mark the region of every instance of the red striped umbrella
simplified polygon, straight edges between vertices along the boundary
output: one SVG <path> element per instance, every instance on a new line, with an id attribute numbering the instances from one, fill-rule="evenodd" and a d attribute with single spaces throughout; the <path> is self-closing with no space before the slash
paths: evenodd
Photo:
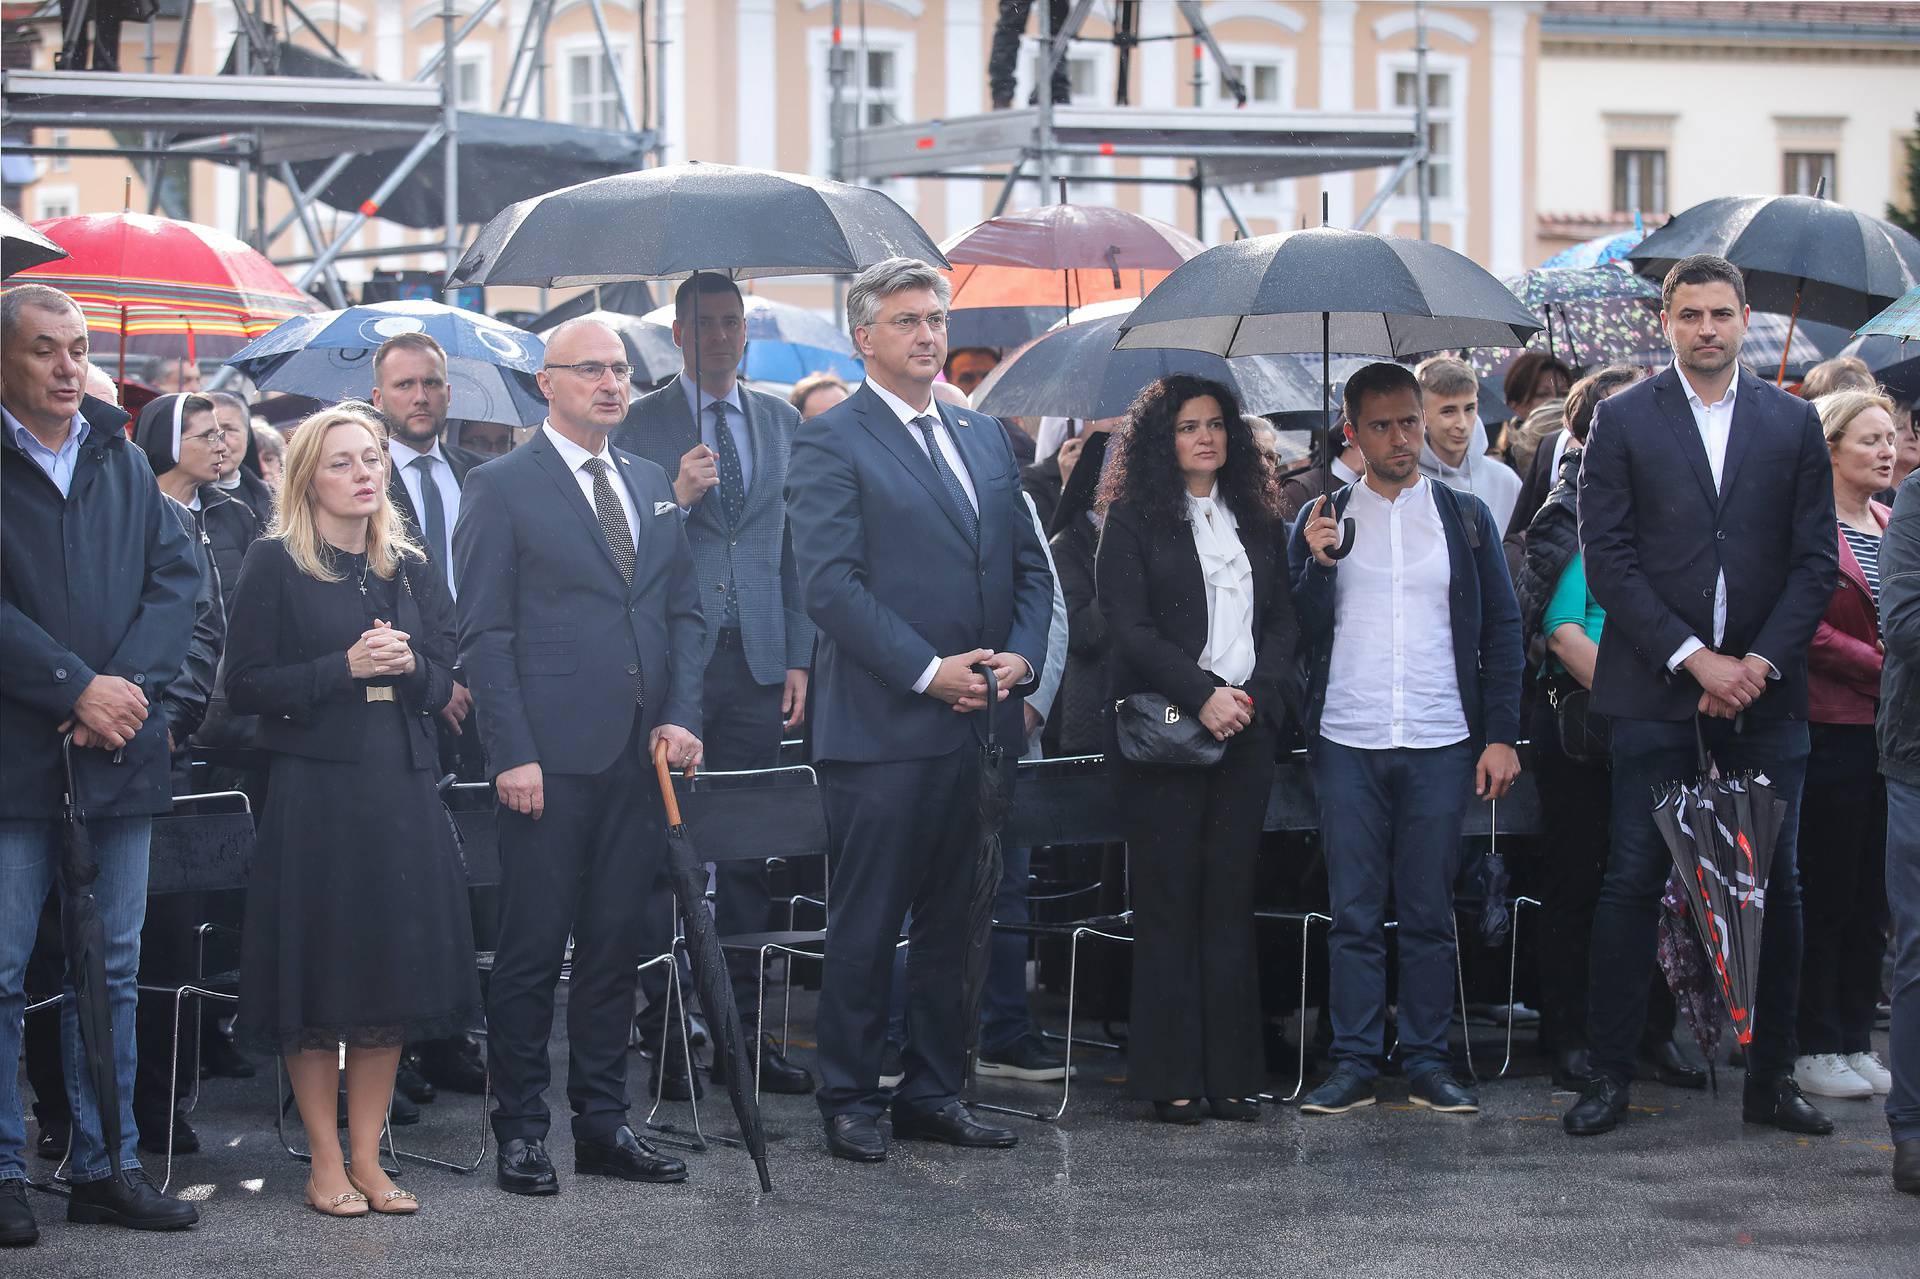
<path id="1" fill-rule="evenodd" d="M 321 309 L 319 301 L 300 291 L 266 258 L 235 237 L 202 224 L 127 212 L 60 217 L 36 223 L 36 228 L 69 253 L 67 258 L 18 272 L 13 281 L 42 283 L 65 291 L 78 302 L 87 319 L 97 361 L 110 368 L 125 339 L 125 355 L 191 359 L 224 358 L 292 316 Z"/>

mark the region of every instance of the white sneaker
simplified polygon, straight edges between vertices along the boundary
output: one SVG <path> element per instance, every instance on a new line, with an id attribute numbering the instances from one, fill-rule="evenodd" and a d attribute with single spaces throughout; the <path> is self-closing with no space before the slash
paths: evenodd
<path id="1" fill-rule="evenodd" d="M 1885 1095 L 1890 1092 L 1892 1080 L 1890 1072 L 1880 1059 L 1877 1053 L 1869 1051 L 1847 1055 L 1844 1059 L 1848 1067 L 1869 1083 L 1875 1095 Z"/>
<path id="2" fill-rule="evenodd" d="M 1803 1092 L 1829 1098 L 1852 1099 L 1870 1099 L 1874 1093 L 1873 1085 L 1850 1067 L 1847 1059 L 1837 1054 L 1819 1054 L 1796 1058 L 1793 1079 Z"/>

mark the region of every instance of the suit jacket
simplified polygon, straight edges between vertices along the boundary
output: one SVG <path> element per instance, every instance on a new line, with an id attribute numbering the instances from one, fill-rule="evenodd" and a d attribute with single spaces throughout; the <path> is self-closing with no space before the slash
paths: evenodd
<path id="1" fill-rule="evenodd" d="M 815 630 L 801 606 L 786 517 L 785 486 L 794 433 L 800 424 L 799 413 L 785 400 L 739 386 L 752 452 L 751 482 L 739 525 L 729 529 L 717 489 L 709 490 L 685 518 L 697 572 L 706 627 L 701 654 L 702 670 L 714 651 L 723 615 L 724 590 L 730 577 L 736 591 L 742 646 L 752 676 L 763 686 L 782 682 L 788 669 L 806 669 L 811 661 Z M 673 482 L 681 459 L 701 438 L 678 377 L 635 402 L 611 442 L 660 466 Z"/>
<path id="2" fill-rule="evenodd" d="M 603 532 L 573 473 L 541 429 L 518 448 L 473 470 L 467 478 L 454 538 L 460 661 L 475 700 L 490 776 L 533 761 L 554 774 L 600 774 L 616 760 L 633 730 L 633 676 L 644 680 L 644 728 L 668 722 L 700 735 L 703 623 L 691 551 L 667 476 L 657 465 L 615 448 L 608 451 L 635 507 L 639 528 L 632 585 L 624 580 Z"/>
<path id="3" fill-rule="evenodd" d="M 422 531 L 421 517 L 414 507 L 399 467 L 391 467 L 388 488 L 390 500 L 402 516 L 408 535 L 427 551 L 429 565 L 447 581 L 452 581 L 452 566 L 438 562 L 438 549 L 428 545 Z M 441 451 L 463 496 L 468 476 L 474 469 L 489 459 L 479 454 L 442 442 Z"/>
<path id="4" fill-rule="evenodd" d="M 204 511 L 196 512 L 168 496 L 165 503 L 187 534 L 200 579 L 191 641 L 179 675 L 169 683 L 158 708 L 164 716 L 177 756 L 204 721 L 216 682 L 225 645 L 227 624 L 220 574 L 213 558 L 213 548 L 202 522 Z"/>
<path id="5" fill-rule="evenodd" d="M 1690 636 L 1712 645 L 1716 577 L 1726 574 L 1727 614 L 1722 653 L 1765 657 L 1781 675 L 1746 713 L 1767 718 L 1807 716 L 1807 648 L 1832 594 L 1837 568 L 1831 463 L 1813 406 L 1741 370 L 1719 492 L 1678 371 L 1671 367 L 1599 404 L 1584 452 L 1578 500 L 1580 536 L 1590 588 L 1608 615 L 1594 674 L 1593 710 L 1606 715 L 1677 721 L 1695 716 L 1702 689 L 1685 671 L 1668 672 L 1667 660 Z"/>
<path id="6" fill-rule="evenodd" d="M 1197 664 L 1208 639 L 1207 589 L 1189 522 L 1182 520 L 1172 527 L 1151 524 L 1143 512 L 1127 502 L 1111 506 L 1102 527 L 1096 559 L 1096 593 L 1112 644 L 1107 659 L 1109 697 L 1115 701 L 1142 691 L 1156 691 L 1195 717 L 1222 681 Z M 1285 559 L 1285 529 L 1281 524 L 1241 520 L 1238 532 L 1252 571 L 1255 666 L 1244 686 L 1259 713 L 1277 735 L 1285 729 L 1287 678 L 1299 639 Z"/>
<path id="7" fill-rule="evenodd" d="M 1046 659 L 1053 590 L 1045 554 L 1019 489 L 1019 473 L 999 422 L 987 415 L 933 402 L 959 449 L 979 500 L 979 546 L 970 541 L 926 453 L 872 388 L 864 386 L 852 397 L 799 427 L 787 481 L 787 501 L 802 598 L 819 634 L 812 687 L 814 756 L 824 760 L 875 762 L 941 756 L 985 735 L 982 715 L 963 715 L 912 688 L 932 659 L 980 648 L 1018 653 L 1037 675 Z M 1025 737 L 1019 698 L 999 703 L 996 733 L 1015 746 Z M 1033 678 L 1013 692 L 1031 692 Z"/>

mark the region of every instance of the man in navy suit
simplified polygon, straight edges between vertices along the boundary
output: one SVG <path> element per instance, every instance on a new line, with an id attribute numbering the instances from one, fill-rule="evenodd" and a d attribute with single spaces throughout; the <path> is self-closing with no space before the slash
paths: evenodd
<path id="1" fill-rule="evenodd" d="M 706 626 L 702 654 L 704 741 L 707 765 L 716 770 L 766 769 L 778 766 L 783 732 L 798 728 L 803 720 L 815 629 L 801 608 L 786 524 L 785 481 L 798 413 L 787 401 L 741 386 L 737 375 L 746 342 L 743 300 L 737 285 L 721 274 L 694 274 L 676 290 L 674 336 L 683 353 L 684 371 L 632 405 L 614 439 L 618 446 L 659 464 L 672 482 L 695 560 Z M 734 859 L 715 864 L 715 921 L 722 934 L 757 933 L 772 928 L 764 864 Z M 696 1092 L 697 1081 L 664 1030 L 665 976 L 653 968 L 641 978 L 649 1000 L 642 1018 L 642 1039 L 655 1050 L 656 1073 L 666 1061 L 665 1096 L 684 1098 Z M 763 1037 L 757 1080 L 761 1090 L 802 1096 L 813 1091 L 812 1077 Z M 751 951 L 728 955 L 736 1002 L 749 1042 L 759 1026 L 760 966 Z M 664 912 L 658 922 L 664 932 L 672 925 Z"/>
<path id="2" fill-rule="evenodd" d="M 879 1086 L 893 951 L 909 908 L 907 1040 L 902 1081 L 892 1100 L 894 1136 L 972 1147 L 1011 1147 L 1014 1133 L 977 1122 L 960 1099 L 965 1033 L 959 980 L 979 830 L 975 800 L 986 714 L 994 714 L 1000 741 L 1024 739 L 1021 706 L 1007 694 L 1031 689 L 1045 656 L 1053 590 L 1043 547 L 1019 495 L 1017 465 L 996 420 L 935 401 L 930 388 L 944 362 L 949 288 L 943 276 L 923 263 L 896 257 L 863 271 L 847 294 L 848 320 L 869 376 L 857 395 L 803 424 L 795 440 L 786 496 L 802 597 L 818 630 L 812 735 L 833 849 L 833 882 L 818 1019 L 821 1107 L 832 1154 L 864 1163 L 886 1158 L 886 1141 L 877 1123 L 889 1104 Z"/>
<path id="3" fill-rule="evenodd" d="M 538 382 L 550 405 L 548 419 L 524 446 L 471 472 L 453 539 L 461 649 L 499 802 L 499 937 L 489 991 L 488 1042 L 500 1187 L 519 1194 L 555 1194 L 559 1183 L 546 1152 L 548 1057 L 555 989 L 570 934 L 574 942 L 568 1013 L 569 1078 L 577 1172 L 640 1181 L 683 1181 L 685 1164 L 654 1152 L 627 1124 L 627 1039 L 642 948 L 633 913 L 655 884 L 665 855 L 664 818 L 649 756 L 663 740 L 676 767 L 701 762 L 700 653 L 704 634 L 693 561 L 671 485 L 658 466 L 607 445 L 626 410 L 630 370 L 619 336 L 597 322 L 576 319 L 550 336 Z"/>
<path id="4" fill-rule="evenodd" d="M 1764 773 L 1787 806 L 1770 872 L 1743 1107 L 1745 1120 L 1814 1135 L 1832 1132 L 1832 1123 L 1804 1100 L 1791 1077 L 1802 942 L 1795 844 L 1807 756 L 1807 651 L 1838 572 L 1829 456 L 1814 407 L 1741 370 L 1737 358 L 1748 318 L 1743 278 L 1725 259 L 1701 255 L 1677 263 L 1663 283 L 1663 318 L 1675 365 L 1599 405 L 1587 440 L 1579 491 L 1580 537 L 1590 589 L 1607 614 L 1593 681 L 1593 710 L 1612 719 L 1612 843 L 1592 933 L 1589 1037 L 1593 1074 L 1562 1122 L 1572 1136 L 1606 1133 L 1625 1113 L 1654 955 L 1659 902 L 1672 863 L 1649 813 L 1656 787 L 1696 772 L 1696 727 L 1722 771 Z"/>

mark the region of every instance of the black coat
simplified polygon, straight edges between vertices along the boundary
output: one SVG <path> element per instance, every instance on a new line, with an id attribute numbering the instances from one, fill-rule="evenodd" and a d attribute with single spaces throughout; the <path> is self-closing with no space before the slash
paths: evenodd
<path id="1" fill-rule="evenodd" d="M 1702 690 L 1686 672 L 1669 673 L 1666 662 L 1689 637 L 1712 643 L 1716 577 L 1724 573 L 1728 595 L 1722 653 L 1762 656 L 1782 675 L 1746 712 L 1763 718 L 1807 717 L 1807 648 L 1831 598 L 1838 569 L 1831 462 L 1814 407 L 1741 369 L 1719 493 L 1678 372 L 1670 368 L 1599 403 L 1583 456 L 1579 493 L 1580 536 L 1590 590 L 1607 613 L 1593 685 L 1593 709 L 1601 714 L 1671 721 L 1694 717 Z"/>
<path id="2" fill-rule="evenodd" d="M 1581 454 L 1577 448 L 1563 456 L 1559 483 L 1555 485 L 1523 531 L 1521 560 L 1515 580 L 1515 591 L 1520 606 L 1522 632 L 1529 666 L 1541 666 L 1546 656 L 1540 625 L 1562 574 L 1575 555 L 1579 553 L 1577 488 Z"/>
<path id="3" fill-rule="evenodd" d="M 228 619 L 230 623 L 235 590 L 248 549 L 266 530 L 267 524 L 247 502 L 213 485 L 205 485 L 200 490 L 202 509 L 200 520 L 222 588 Z"/>
<path id="4" fill-rule="evenodd" d="M 1157 691 L 1191 715 L 1196 715 L 1221 682 L 1197 663 L 1207 641 L 1208 618 L 1204 579 L 1189 523 L 1183 519 L 1171 527 L 1154 526 L 1137 507 L 1118 502 L 1106 514 L 1096 556 L 1097 597 L 1111 637 L 1108 665 L 1108 695 L 1114 702 L 1138 692 Z M 1285 557 L 1285 527 L 1277 521 L 1240 520 L 1238 533 L 1252 570 L 1256 666 L 1243 687 L 1277 735 L 1286 725 L 1285 695 L 1299 637 Z"/>
<path id="5" fill-rule="evenodd" d="M 1098 754 L 1106 750 L 1105 708 L 1107 704 L 1107 655 L 1110 645 L 1109 631 L 1097 597 L 1095 576 L 1098 532 L 1085 516 L 1055 534 L 1050 543 L 1056 571 L 1068 611 L 1068 649 L 1061 687 L 1056 696 L 1056 713 L 1049 719 L 1052 753 L 1067 755 Z"/>
<path id="6" fill-rule="evenodd" d="M 1881 770 L 1887 777 L 1910 786 L 1920 786 L 1920 472 L 1915 472 L 1900 484 L 1891 519 L 1883 535 L 1880 565 L 1881 578 L 1880 617 L 1885 652 L 1878 720 L 1878 738 Z"/>
<path id="7" fill-rule="evenodd" d="M 414 507 L 398 466 L 390 466 L 388 488 L 390 500 L 402 516 L 408 535 L 427 551 L 429 564 L 442 576 L 443 582 L 451 580 L 451 565 L 439 563 L 436 559 L 437 548 L 429 546 L 423 534 L 419 515 Z M 442 442 L 441 452 L 454 476 L 456 486 L 464 491 L 471 470 L 491 459 L 465 449 Z M 451 540 L 451 526 L 448 531 Z"/>
<path id="8" fill-rule="evenodd" d="M 48 820 L 57 814 L 63 789 L 57 729 L 95 674 L 115 675 L 139 685 L 153 705 L 178 675 L 191 639 L 200 580 L 187 535 L 167 508 L 145 457 L 123 433 L 128 414 L 89 396 L 80 408 L 89 425 L 67 498 L 7 432 L 0 432 L 0 687 L 0 819 Z M 76 753 L 77 783 L 84 812 L 97 817 L 163 814 L 171 805 L 164 716 L 153 713 L 113 764 L 107 751 L 86 750 Z"/>
<path id="9" fill-rule="evenodd" d="M 201 515 L 168 497 L 166 504 L 187 534 L 200 578 L 192 637 L 179 677 L 169 683 L 160 703 L 177 755 L 203 723 L 216 682 L 226 637 L 226 613 L 220 578 L 200 519 Z"/>
<path id="10" fill-rule="evenodd" d="M 236 713 L 261 716 L 254 744 L 264 750 L 338 762 L 356 762 L 363 751 L 365 684 L 351 676 L 346 651 L 316 639 L 326 628 L 317 621 L 337 607 L 338 596 L 299 569 L 281 540 L 263 537 L 249 550 L 236 590 L 225 677 L 227 697 Z M 437 768 L 438 750 L 432 716 L 450 700 L 454 649 L 452 604 L 438 575 L 412 560 L 403 564 L 393 627 L 409 636 L 416 669 L 393 683 L 408 716 L 413 767 Z"/>

